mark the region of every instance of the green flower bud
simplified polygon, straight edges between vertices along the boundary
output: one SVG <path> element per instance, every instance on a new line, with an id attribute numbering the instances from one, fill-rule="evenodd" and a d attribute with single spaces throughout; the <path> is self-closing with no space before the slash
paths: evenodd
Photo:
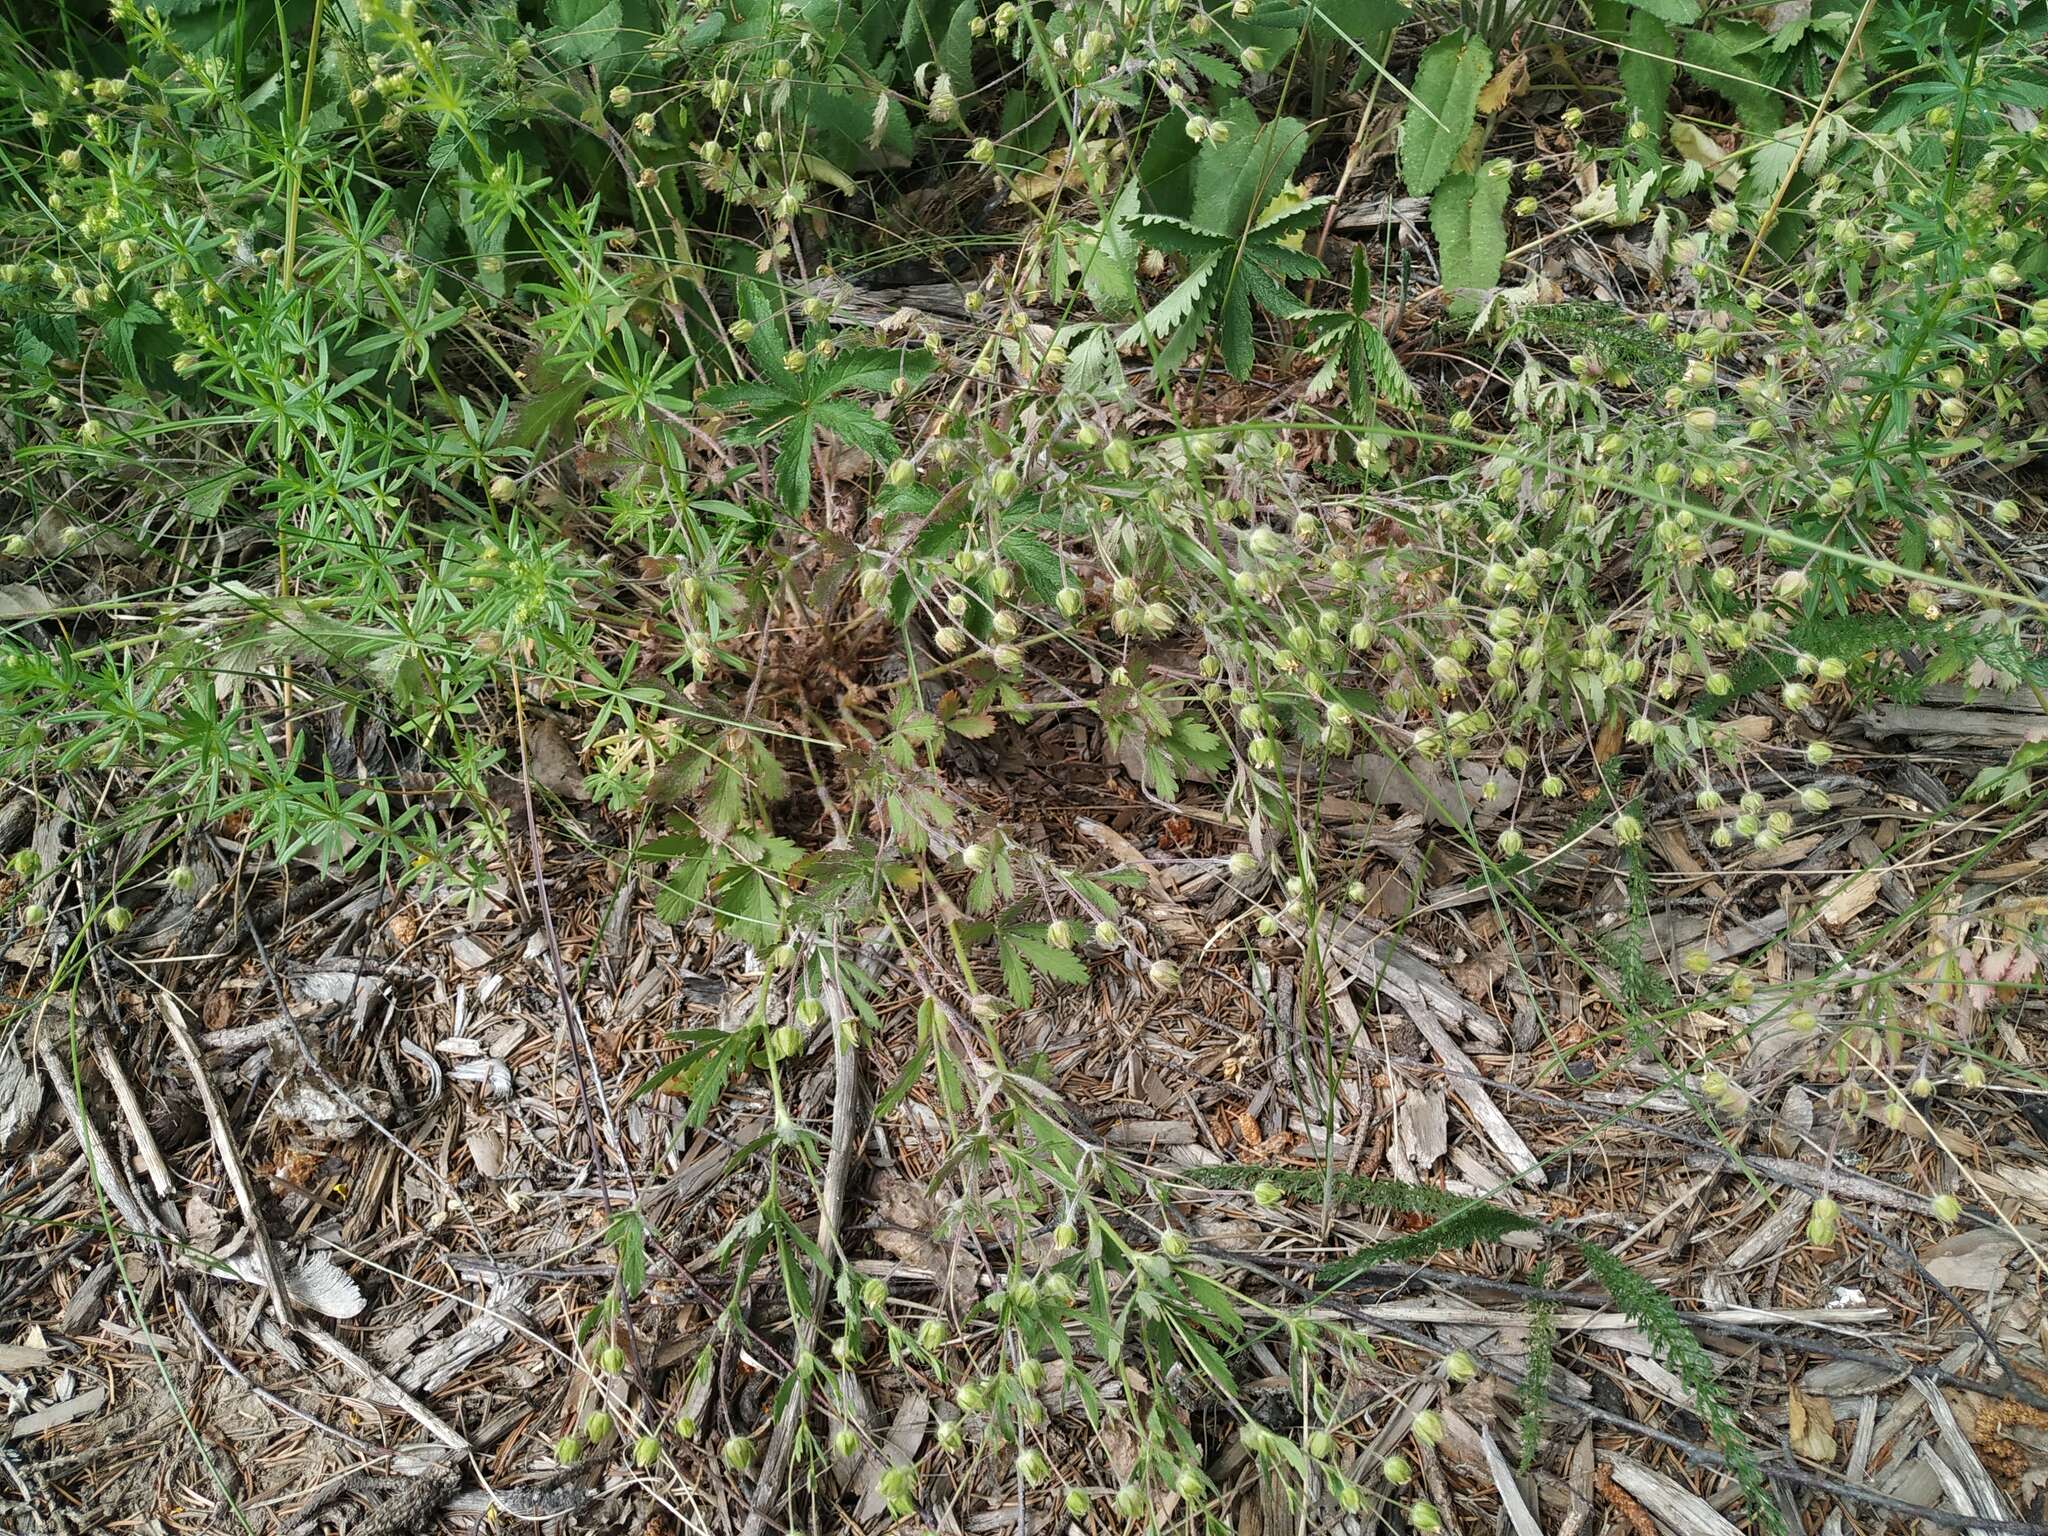
<path id="1" fill-rule="evenodd" d="M 1832 1246 L 1836 1235 L 1839 1213 L 1838 1203 L 1830 1197 L 1823 1196 L 1816 1199 L 1811 1206 L 1806 1230 L 1809 1243 L 1818 1247 Z"/>
<path id="2" fill-rule="evenodd" d="M 1404 1486 L 1412 1480 L 1415 1474 L 1412 1464 L 1404 1457 L 1397 1455 L 1386 1457 L 1381 1466 L 1381 1475 L 1384 1480 L 1395 1486 Z"/>
<path id="3" fill-rule="evenodd" d="M 583 1436 L 590 1446 L 601 1446 L 609 1440 L 614 1427 L 610 1414 L 602 1410 L 594 1410 L 586 1415 L 583 1424 Z"/>
<path id="4" fill-rule="evenodd" d="M 907 1509 L 915 1490 L 917 1478 L 915 1467 L 908 1463 L 897 1462 L 885 1467 L 877 1481 L 876 1491 L 892 1509 Z"/>
<path id="5" fill-rule="evenodd" d="M 641 1437 L 635 1442 L 632 1452 L 632 1460 L 635 1466 L 643 1470 L 654 1467 L 659 1461 L 661 1454 L 661 1445 L 657 1436 L 649 1434 Z"/>
<path id="6" fill-rule="evenodd" d="M 756 1448 L 754 1440 L 747 1436 L 735 1434 L 727 1438 L 721 1448 L 721 1457 L 730 1468 L 736 1471 L 744 1471 L 751 1467 L 756 1457 Z"/>
<path id="7" fill-rule="evenodd" d="M 1443 1524 L 1441 1516 L 1435 1506 L 1427 1500 L 1417 1500 L 1409 1506 L 1407 1513 L 1408 1522 L 1417 1530 L 1427 1532 L 1439 1530 Z"/>

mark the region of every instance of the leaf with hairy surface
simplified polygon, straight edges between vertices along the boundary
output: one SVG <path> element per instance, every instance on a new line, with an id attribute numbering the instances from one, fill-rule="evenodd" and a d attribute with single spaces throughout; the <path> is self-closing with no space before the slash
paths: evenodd
<path id="1" fill-rule="evenodd" d="M 1409 194 L 1423 197 L 1434 191 L 1450 172 L 1474 125 L 1479 96 L 1493 72 L 1491 55 L 1481 40 L 1456 30 L 1427 48 L 1418 65 L 1410 100 L 1400 128 L 1399 164 Z"/>

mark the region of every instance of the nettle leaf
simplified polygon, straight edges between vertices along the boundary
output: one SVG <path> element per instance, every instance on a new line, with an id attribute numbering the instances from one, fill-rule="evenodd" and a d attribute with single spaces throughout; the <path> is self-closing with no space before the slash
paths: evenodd
<path id="1" fill-rule="evenodd" d="M 1498 286 L 1507 249 L 1504 218 L 1513 162 L 1497 158 L 1476 172 L 1460 173 L 1443 182 L 1432 199 L 1430 211 L 1432 232 L 1438 244 L 1442 286 L 1447 290 L 1486 290 Z"/>
<path id="2" fill-rule="evenodd" d="M 1684 39 L 1683 60 L 1687 72 L 1705 88 L 1730 102 L 1742 127 L 1755 134 L 1766 135 L 1776 131 L 1784 119 L 1784 98 L 1757 75 L 1729 34 L 1739 34 L 1742 28 L 1731 22 L 1712 31 L 1690 30 Z"/>
<path id="3" fill-rule="evenodd" d="M 1662 134 L 1666 116 L 1666 104 L 1676 71 L 1676 40 L 1666 23 L 1645 7 L 1632 13 L 1626 40 L 1622 48 L 1617 71 L 1632 111 L 1655 134 Z"/>
<path id="4" fill-rule="evenodd" d="M 808 414 L 799 414 L 791 419 L 778 440 L 775 485 L 777 498 L 783 510 L 793 517 L 801 517 L 807 509 L 810 495 L 813 437 Z"/>
<path id="5" fill-rule="evenodd" d="M 955 7 L 937 57 L 940 67 L 952 77 L 955 91 L 963 93 L 972 88 L 973 24 L 980 14 L 979 7 L 972 3 L 963 3 Z"/>
<path id="6" fill-rule="evenodd" d="M 1411 195 L 1429 195 L 1445 180 L 1475 123 L 1478 97 L 1493 73 L 1492 58 L 1482 41 L 1457 30 L 1438 40 L 1424 52 L 1417 68 L 1411 99 L 1400 128 L 1399 161 L 1403 179 Z"/>

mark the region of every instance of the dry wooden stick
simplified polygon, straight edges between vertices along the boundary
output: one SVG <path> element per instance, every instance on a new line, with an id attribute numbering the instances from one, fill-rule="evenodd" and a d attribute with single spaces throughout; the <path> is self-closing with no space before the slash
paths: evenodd
<path id="1" fill-rule="evenodd" d="M 293 1324 L 293 1313 L 277 1257 L 257 1196 L 246 1171 L 225 1108 L 206 1071 L 199 1047 L 179 1003 L 169 992 L 158 987 L 158 997 L 165 1023 L 190 1067 L 207 1123 L 226 1175 L 248 1229 L 261 1278 L 279 1323 L 288 1328 Z"/>
<path id="2" fill-rule="evenodd" d="M 129 1182 L 118 1158 L 111 1154 L 111 1144 L 92 1119 L 90 1112 L 77 1094 L 72 1075 L 49 1041 L 38 1039 L 35 1048 L 61 1110 L 70 1125 L 74 1138 L 87 1155 L 91 1177 L 104 1191 L 110 1204 L 137 1237 L 161 1237 L 163 1224 L 144 1207 Z"/>
<path id="3" fill-rule="evenodd" d="M 369 1362 L 324 1328 L 309 1321 L 301 1321 L 297 1330 L 306 1338 L 360 1377 L 376 1399 L 405 1413 L 439 1442 L 453 1450 L 467 1453 L 471 1448 L 466 1439 L 423 1403 L 381 1373 Z"/>
<path id="4" fill-rule="evenodd" d="M 160 1200 L 168 1202 L 172 1196 L 174 1184 L 168 1166 L 149 1126 L 138 1095 L 121 1062 L 120 1057 L 99 1028 L 94 1028 L 94 1054 L 113 1091 L 136 1144 L 136 1148 Z"/>
<path id="5" fill-rule="evenodd" d="M 1850 63 L 1874 7 L 1875 0 L 1865 0 L 1840 57 L 1776 191 L 1760 220 L 1736 277 L 1738 283 L 1745 278 L 1788 193 L 1821 121 L 1827 114 L 1828 106 Z"/>

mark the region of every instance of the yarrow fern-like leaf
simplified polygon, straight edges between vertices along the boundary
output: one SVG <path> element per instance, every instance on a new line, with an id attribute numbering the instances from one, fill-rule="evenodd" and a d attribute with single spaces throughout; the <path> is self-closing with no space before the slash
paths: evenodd
<path id="1" fill-rule="evenodd" d="M 1657 1358 L 1680 1379 L 1758 1524 L 1778 1536 L 1785 1536 L 1785 1523 L 1768 1491 L 1750 1445 L 1723 1396 L 1711 1359 L 1667 1297 L 1607 1249 L 1587 1240 L 1578 1245 L 1589 1271 L 1609 1293 L 1617 1308 L 1645 1333 Z"/>
<path id="2" fill-rule="evenodd" d="M 1425 1186 L 1348 1176 L 1319 1170 L 1223 1165 L 1185 1171 L 1187 1181 L 1211 1187 L 1252 1188 L 1268 1182 L 1294 1198 L 1321 1200 L 1324 1196 L 1398 1212 L 1438 1215 L 1439 1219 L 1424 1229 L 1382 1240 L 1347 1258 L 1319 1268 L 1313 1278 L 1318 1289 L 1332 1289 L 1377 1264 L 1414 1262 L 1520 1231 L 1547 1231 L 1545 1224 L 1500 1206 Z M 1783 1518 L 1769 1494 L 1751 1446 L 1725 1399 L 1712 1360 L 1666 1295 L 1599 1244 L 1582 1240 L 1575 1243 L 1594 1279 L 1605 1289 L 1615 1306 L 1644 1332 L 1659 1360 L 1679 1378 L 1760 1528 L 1785 1536 Z M 1550 1369 L 1555 1336 L 1553 1320 L 1539 1308 L 1523 1390 L 1523 1453 L 1527 1458 Z"/>
<path id="3" fill-rule="evenodd" d="M 1553 1302 L 1540 1301 L 1533 1307 L 1525 1373 L 1518 1395 L 1521 1407 L 1518 1431 L 1520 1444 L 1519 1469 L 1525 1473 L 1533 1466 L 1541 1441 L 1544 1405 L 1554 1362 L 1557 1305 Z M 1537 1266 L 1532 1278 L 1539 1289 L 1548 1283 L 1549 1265 L 1547 1261 Z"/>

